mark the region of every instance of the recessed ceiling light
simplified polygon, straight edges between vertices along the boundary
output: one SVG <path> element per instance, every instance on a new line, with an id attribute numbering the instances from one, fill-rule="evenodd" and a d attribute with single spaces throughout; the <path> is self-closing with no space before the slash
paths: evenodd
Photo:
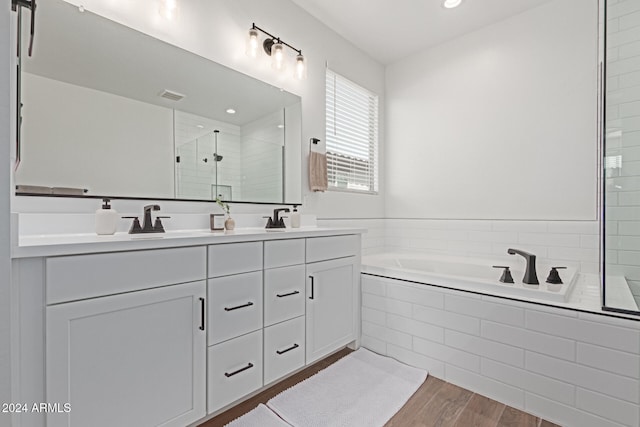
<path id="1" fill-rule="evenodd" d="M 457 7 L 462 3 L 462 0 L 445 0 L 443 4 L 444 7 L 449 9 Z"/>
<path id="2" fill-rule="evenodd" d="M 283 129 L 284 127 L 284 125 L 280 124 L 278 124 L 277 127 L 279 129 Z"/>
<path id="3" fill-rule="evenodd" d="M 226 111 L 226 113 L 231 114 L 235 114 L 236 112 L 236 110 L 232 108 L 228 108 Z"/>
<path id="4" fill-rule="evenodd" d="M 196 125 L 196 127 L 200 129 L 204 129 L 204 126 L 200 124 Z"/>

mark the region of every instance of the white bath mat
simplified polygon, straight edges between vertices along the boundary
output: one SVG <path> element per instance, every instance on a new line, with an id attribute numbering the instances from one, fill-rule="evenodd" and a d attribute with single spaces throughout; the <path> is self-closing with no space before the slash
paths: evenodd
<path id="1" fill-rule="evenodd" d="M 226 425 L 226 427 L 292 427 L 281 419 L 263 404 L 259 404 L 257 407 Z"/>
<path id="2" fill-rule="evenodd" d="M 317 426 L 330 427 L 368 427 L 383 426 L 407 401 L 426 379 L 428 372 L 405 365 L 390 358 L 381 356 L 362 348 L 345 357 L 309 378 L 281 393 L 267 402 L 267 406 L 294 427 L 313 427 Z"/>

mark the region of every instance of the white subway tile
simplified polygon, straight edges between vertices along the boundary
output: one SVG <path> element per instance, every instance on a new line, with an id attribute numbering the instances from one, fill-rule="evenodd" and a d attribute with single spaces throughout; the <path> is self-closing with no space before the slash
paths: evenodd
<path id="1" fill-rule="evenodd" d="M 512 325 L 520 326 L 524 325 L 524 309 L 502 304 L 498 304 L 491 302 L 477 299 L 451 295 L 445 295 L 445 310 L 453 312 L 491 320 Z"/>
<path id="2" fill-rule="evenodd" d="M 640 378 L 640 355 L 628 353 L 583 343 L 577 343 L 577 362 L 581 364 L 622 375 L 627 377 Z"/>
<path id="3" fill-rule="evenodd" d="M 580 247 L 580 236 L 577 234 L 564 234 L 542 233 L 541 234 L 535 233 L 519 233 L 518 242 L 524 244 L 529 244 L 545 246 L 574 247 Z"/>
<path id="4" fill-rule="evenodd" d="M 630 316 L 627 318 L 623 317 L 626 315 L 621 314 L 616 316 L 607 314 L 597 314 L 593 313 L 579 312 L 578 317 L 583 320 L 592 322 L 601 323 L 623 328 L 631 329 L 640 330 L 640 318 L 636 316 Z"/>
<path id="5" fill-rule="evenodd" d="M 544 221 L 492 221 L 492 231 L 522 232 L 541 233 L 546 233 L 548 230 L 548 223 Z"/>
<path id="6" fill-rule="evenodd" d="M 377 338 L 366 335 L 361 335 L 361 345 L 366 348 L 376 353 L 383 355 L 387 355 L 387 343 Z"/>
<path id="7" fill-rule="evenodd" d="M 445 345 L 475 354 L 518 367 L 524 367 L 524 350 L 515 347 L 484 339 L 483 338 L 445 329 Z"/>
<path id="8" fill-rule="evenodd" d="M 540 415 L 544 414 L 544 419 L 563 426 L 570 427 L 623 427 L 622 425 L 614 422 L 576 409 L 531 393 L 526 393 L 525 398 L 525 410 L 530 413 Z"/>
<path id="9" fill-rule="evenodd" d="M 413 343 L 413 350 L 428 357 L 469 370 L 476 372 L 480 372 L 480 357 L 464 351 L 461 351 L 451 347 L 422 339 L 414 336 Z"/>
<path id="10" fill-rule="evenodd" d="M 483 358 L 481 364 L 481 373 L 491 378 L 533 393 L 540 394 L 559 402 L 569 405 L 575 405 L 575 386 L 524 370 L 513 367 L 487 359 Z"/>
<path id="11" fill-rule="evenodd" d="M 390 344 L 410 349 L 412 348 L 412 337 L 408 334 L 399 331 L 393 330 L 383 326 L 363 321 L 362 324 L 362 334 L 377 338 Z"/>
<path id="12" fill-rule="evenodd" d="M 637 380 L 610 373 L 558 359 L 527 351 L 525 356 L 527 369 L 537 373 L 588 389 L 599 392 L 634 403 L 640 403 L 640 386 Z"/>
<path id="13" fill-rule="evenodd" d="M 547 257 L 554 260 L 582 261 L 589 262 L 598 262 L 598 248 L 581 248 L 549 247 Z"/>
<path id="14" fill-rule="evenodd" d="M 512 407 L 520 409 L 524 409 L 524 391 L 520 389 L 472 372 L 447 364 L 445 367 L 445 380 L 459 386 L 506 404 Z"/>
<path id="15" fill-rule="evenodd" d="M 542 313 L 530 310 L 527 310 L 525 314 L 525 323 L 527 328 L 533 330 L 588 343 L 605 346 L 624 351 L 635 353 L 640 352 L 640 334 L 638 330 L 628 329 L 600 323 L 587 321 L 583 319 L 571 319 L 546 313 Z"/>
<path id="16" fill-rule="evenodd" d="M 480 331 L 480 320 L 476 318 L 449 312 L 442 310 L 415 305 L 413 307 L 413 318 L 419 321 L 429 323 L 434 325 L 469 333 L 472 334 L 479 335 Z"/>
<path id="17" fill-rule="evenodd" d="M 636 426 L 640 425 L 640 413 L 637 405 L 626 402 L 584 389 L 578 388 L 576 396 L 576 404 L 577 408 L 599 415 L 620 423 L 631 426 Z"/>
<path id="18" fill-rule="evenodd" d="M 509 243 L 513 243 L 517 242 L 517 232 L 479 231 L 472 231 L 468 233 L 468 237 L 470 241 L 485 242 L 494 242 Z"/>
<path id="19" fill-rule="evenodd" d="M 408 333 L 414 336 L 441 343 L 444 343 L 444 328 L 425 323 L 415 320 L 391 314 L 387 314 L 386 325 L 388 328 Z"/>
<path id="20" fill-rule="evenodd" d="M 594 235 L 598 235 L 599 232 L 598 221 L 550 221 L 548 224 L 548 232 L 556 234 L 573 234 Z"/>
<path id="21" fill-rule="evenodd" d="M 362 321 L 373 323 L 385 326 L 386 324 L 386 313 L 383 311 L 372 309 L 367 307 L 363 307 L 361 313 L 362 317 Z"/>
<path id="22" fill-rule="evenodd" d="M 382 296 L 386 296 L 386 285 L 384 281 L 367 276 L 362 277 L 362 292 Z"/>
<path id="23" fill-rule="evenodd" d="M 362 294 L 362 306 L 382 311 L 389 313 L 401 315 L 407 317 L 411 317 L 412 313 L 412 307 L 411 303 L 391 299 L 371 294 Z"/>
<path id="24" fill-rule="evenodd" d="M 419 368 L 423 369 L 428 371 L 429 375 L 437 378 L 444 379 L 445 377 L 445 366 L 444 362 L 424 356 L 407 349 L 390 344 L 387 344 L 387 356 L 391 357 L 403 363 Z"/>
<path id="25" fill-rule="evenodd" d="M 423 286 L 418 285 L 416 286 L 395 284 L 393 285 L 389 285 L 387 291 L 387 296 L 394 299 L 409 302 L 427 307 L 444 308 L 444 296 L 437 292 L 432 291 Z"/>
<path id="26" fill-rule="evenodd" d="M 599 248 L 600 235 L 581 235 L 580 238 L 580 246 L 583 248 L 591 249 L 595 249 Z"/>
<path id="27" fill-rule="evenodd" d="M 526 349 L 571 361 L 575 361 L 576 355 L 574 341 L 528 330 L 487 321 L 483 321 L 481 325 L 481 335 L 486 338 L 495 341 Z"/>

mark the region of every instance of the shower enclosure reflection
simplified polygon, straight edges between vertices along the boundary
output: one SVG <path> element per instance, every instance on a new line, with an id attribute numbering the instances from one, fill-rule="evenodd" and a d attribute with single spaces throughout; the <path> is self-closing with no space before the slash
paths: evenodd
<path id="1" fill-rule="evenodd" d="M 176 197 L 182 199 L 192 199 L 211 200 L 218 197 L 224 200 L 249 200 L 263 202 L 283 200 L 284 194 L 283 172 L 284 164 L 284 122 L 286 110 L 275 112 L 249 123 L 239 126 L 212 120 L 182 112 L 176 111 L 175 116 L 176 142 Z"/>

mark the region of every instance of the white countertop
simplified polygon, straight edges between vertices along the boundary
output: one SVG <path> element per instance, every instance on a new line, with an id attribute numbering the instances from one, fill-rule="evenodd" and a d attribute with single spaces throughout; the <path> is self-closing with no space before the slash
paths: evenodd
<path id="1" fill-rule="evenodd" d="M 18 236 L 18 245 L 12 249 L 12 258 L 23 258 L 79 254 L 122 251 L 205 245 L 223 243 L 315 237 L 350 234 L 362 234 L 367 229 L 349 228 L 303 227 L 295 229 L 290 228 L 276 231 L 268 231 L 263 228 L 240 228 L 232 231 L 220 232 L 213 232 L 207 229 L 199 230 L 180 230 L 163 233 L 136 234 L 132 235 L 120 232 L 110 236 L 99 236 L 93 233 L 31 235 Z"/>

